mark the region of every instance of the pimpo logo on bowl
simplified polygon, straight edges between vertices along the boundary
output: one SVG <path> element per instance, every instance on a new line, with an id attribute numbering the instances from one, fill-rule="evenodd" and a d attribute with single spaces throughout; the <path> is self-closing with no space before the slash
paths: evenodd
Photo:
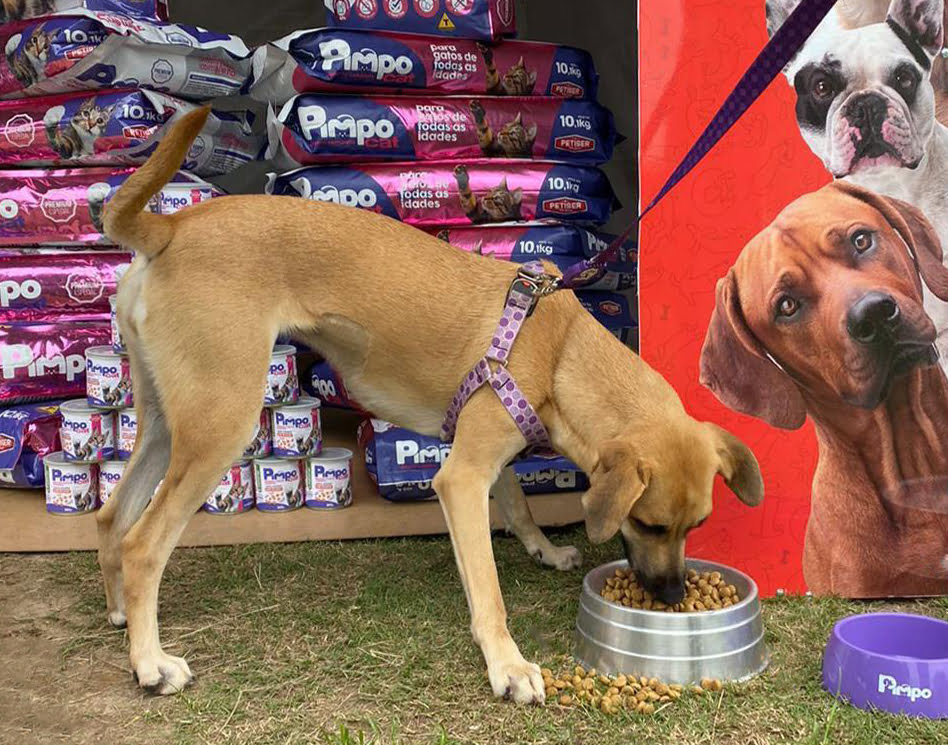
<path id="1" fill-rule="evenodd" d="M 70 298 L 78 303 L 91 303 L 99 299 L 104 289 L 104 284 L 100 278 L 94 274 L 82 273 L 73 273 L 68 276 L 65 284 L 65 288 Z"/>
<path id="2" fill-rule="evenodd" d="M 75 201 L 66 190 L 53 190 L 43 195 L 40 204 L 41 211 L 51 221 L 57 223 L 65 223 L 74 218 L 76 214 L 76 205 Z"/>
<path id="3" fill-rule="evenodd" d="M 14 116 L 9 119 L 4 126 L 4 135 L 7 141 L 16 147 L 24 148 L 30 146 L 34 142 L 35 136 L 34 121 L 28 114 L 22 113 Z"/>

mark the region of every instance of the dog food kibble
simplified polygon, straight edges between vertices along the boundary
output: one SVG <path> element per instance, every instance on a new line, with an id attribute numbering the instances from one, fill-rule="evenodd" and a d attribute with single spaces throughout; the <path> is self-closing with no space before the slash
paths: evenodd
<path id="1" fill-rule="evenodd" d="M 677 684 L 667 684 L 655 678 L 635 677 L 620 674 L 612 677 L 599 673 L 594 669 L 587 671 L 580 666 L 565 669 L 561 674 L 554 674 L 550 668 L 542 668 L 541 673 L 547 698 L 550 703 L 557 703 L 561 706 L 580 706 L 589 707 L 610 715 L 618 714 L 621 710 L 647 715 L 653 714 L 661 708 L 680 700 L 685 690 L 684 686 Z M 696 695 L 705 695 L 723 690 L 723 684 L 720 680 L 703 679 L 689 690 Z"/>
<path id="2" fill-rule="evenodd" d="M 699 573 L 693 569 L 688 571 L 685 584 L 686 595 L 683 601 L 672 606 L 668 606 L 639 585 L 633 571 L 624 569 L 617 569 L 612 577 L 607 579 L 600 593 L 602 597 L 611 602 L 631 608 L 665 612 L 695 612 L 720 610 L 740 602 L 741 598 L 735 586 L 727 584 L 721 574 L 717 571 Z"/>

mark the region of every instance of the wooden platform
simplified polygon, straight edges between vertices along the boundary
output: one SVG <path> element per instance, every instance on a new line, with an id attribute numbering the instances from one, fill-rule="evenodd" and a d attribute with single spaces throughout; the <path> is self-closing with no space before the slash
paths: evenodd
<path id="1" fill-rule="evenodd" d="M 238 515 L 213 515 L 201 512 L 192 519 L 179 545 L 195 546 L 314 540 L 330 540 L 439 534 L 447 532 L 442 512 L 437 501 L 394 503 L 379 497 L 365 469 L 362 454 L 355 441 L 356 417 L 327 410 L 324 420 L 324 439 L 327 446 L 347 447 L 355 453 L 353 464 L 353 505 L 335 512 L 301 509 L 287 513 L 265 513 L 254 510 Z M 46 513 L 43 490 L 0 489 L 0 552 L 25 552 L 91 550 L 96 548 L 95 515 L 64 516 Z M 537 523 L 546 526 L 559 526 L 581 521 L 580 492 L 529 496 L 529 505 Z M 503 527 L 494 505 L 491 506 L 492 526 Z"/>

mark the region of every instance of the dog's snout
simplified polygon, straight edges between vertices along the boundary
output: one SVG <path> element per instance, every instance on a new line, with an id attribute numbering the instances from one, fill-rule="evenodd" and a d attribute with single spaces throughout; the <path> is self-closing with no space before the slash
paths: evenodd
<path id="1" fill-rule="evenodd" d="M 888 108 L 886 100 L 880 95 L 873 93 L 865 93 L 855 97 L 846 105 L 846 117 L 852 125 L 858 129 L 864 135 L 881 132 L 882 125 L 885 120 Z"/>
<path id="2" fill-rule="evenodd" d="M 873 291 L 865 294 L 853 304 L 847 315 L 847 329 L 850 336 L 856 341 L 863 344 L 874 344 L 883 339 L 888 338 L 900 320 L 900 310 L 896 301 L 888 294 Z"/>
<path id="3" fill-rule="evenodd" d="M 674 605 L 683 601 L 686 593 L 683 580 L 677 578 L 666 580 L 658 589 L 657 596 L 661 601 L 668 605 Z"/>

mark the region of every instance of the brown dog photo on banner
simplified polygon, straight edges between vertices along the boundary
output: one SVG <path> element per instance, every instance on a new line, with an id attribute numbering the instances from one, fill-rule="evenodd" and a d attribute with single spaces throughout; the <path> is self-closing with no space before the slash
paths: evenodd
<path id="1" fill-rule="evenodd" d="M 745 246 L 731 270 L 717 283 L 716 302 L 701 355 L 701 381 L 724 405 L 784 429 L 799 429 L 809 415 L 815 425 L 819 449 L 803 555 L 804 578 L 812 592 L 856 597 L 948 594 L 948 379 L 937 362 L 935 326 L 923 307 L 923 288 L 948 301 L 948 272 L 942 264 L 942 248 L 931 225 L 917 208 L 839 180 L 794 201 Z"/>

